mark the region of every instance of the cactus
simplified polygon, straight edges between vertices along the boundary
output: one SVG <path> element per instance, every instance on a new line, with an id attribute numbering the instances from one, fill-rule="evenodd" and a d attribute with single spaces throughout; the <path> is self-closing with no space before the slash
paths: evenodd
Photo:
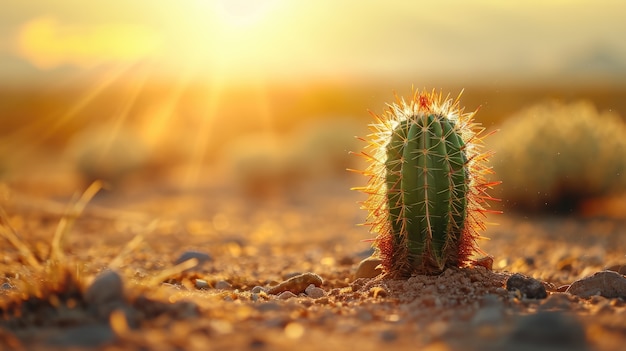
<path id="1" fill-rule="evenodd" d="M 501 126 L 503 132 L 489 140 L 489 147 L 496 152 L 493 161 L 494 168 L 506 185 L 499 188 L 502 198 L 506 198 L 507 208 L 518 211 L 568 213 L 579 210 L 588 199 L 619 194 L 626 191 L 626 153 L 626 125 L 619 114 L 609 111 L 599 111 L 590 101 L 580 100 L 567 103 L 549 99 L 524 108 L 508 117 Z"/>
<path id="2" fill-rule="evenodd" d="M 481 151 L 484 129 L 472 120 L 475 113 L 464 113 L 457 99 L 443 98 L 442 93 L 414 91 L 411 101 L 407 102 L 396 96 L 396 100 L 382 116 L 371 113 L 377 122 L 373 125 L 368 146 L 360 154 L 370 162 L 363 174 L 370 177 L 367 187 L 355 188 L 369 195 L 362 207 L 370 212 L 365 223 L 376 236 L 374 245 L 385 272 L 392 277 L 405 277 L 415 274 L 438 274 L 446 268 L 470 263 L 472 254 L 480 251 L 476 242 L 479 237 L 479 230 L 484 229 L 483 216 L 488 211 L 486 201 L 493 199 L 485 192 L 498 182 L 486 182 L 485 174 L 492 172 L 484 163 L 491 154 Z"/>

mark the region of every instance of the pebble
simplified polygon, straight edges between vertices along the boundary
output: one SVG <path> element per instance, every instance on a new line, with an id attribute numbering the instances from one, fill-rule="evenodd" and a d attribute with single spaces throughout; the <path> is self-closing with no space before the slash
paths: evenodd
<path id="1" fill-rule="evenodd" d="M 325 296 L 326 294 L 324 290 L 320 288 L 315 286 L 314 284 L 310 284 L 305 290 L 305 294 L 310 297 L 314 299 L 317 299 Z"/>
<path id="2" fill-rule="evenodd" d="M 583 298 L 587 298 L 595 295 L 599 295 L 608 298 L 621 298 L 626 299 L 626 278 L 617 272 L 611 271 L 600 271 L 590 276 L 583 278 L 572 283 L 566 292 Z"/>
<path id="3" fill-rule="evenodd" d="M 124 302 L 124 291 L 122 278 L 117 272 L 110 270 L 106 270 L 98 275 L 86 291 L 85 298 L 88 303 L 96 305 L 102 305 L 114 302 Z"/>
<path id="4" fill-rule="evenodd" d="M 562 313 L 554 312 L 537 312 L 539 313 L 521 317 L 514 327 L 512 332 L 498 349 L 516 351 L 526 350 L 585 351 L 589 350 L 585 336 L 585 330 L 579 321 L 572 317 Z"/>
<path id="5" fill-rule="evenodd" d="M 286 300 L 295 297 L 297 297 L 298 296 L 290 291 L 284 291 L 278 295 L 278 299 L 282 300 Z"/>
<path id="6" fill-rule="evenodd" d="M 224 290 L 229 290 L 233 287 L 232 286 L 229 282 L 222 280 L 215 282 L 215 289 Z"/>
<path id="7" fill-rule="evenodd" d="M 124 287 L 122 277 L 116 272 L 111 270 L 107 270 L 100 273 L 86 290 L 85 295 L 85 300 L 91 309 L 100 317 L 108 318 L 113 312 L 117 310 L 125 316 L 127 324 L 135 328 L 135 322 L 130 322 L 130 320 L 136 321 L 132 316 L 134 313 L 129 307 L 124 294 Z"/>
<path id="8" fill-rule="evenodd" d="M 207 281 L 201 279 L 197 279 L 196 278 L 195 283 L 196 288 L 200 289 L 204 289 L 209 287 L 209 285 Z"/>
<path id="9" fill-rule="evenodd" d="M 294 294 L 299 294 L 304 292 L 308 286 L 312 284 L 318 287 L 322 285 L 323 279 L 318 275 L 314 273 L 308 272 L 292 277 L 285 281 L 269 289 L 267 293 L 277 295 L 282 293 L 288 291 Z"/>
<path id="10" fill-rule="evenodd" d="M 398 337 L 398 336 L 394 331 L 390 330 L 385 330 L 381 332 L 380 332 L 379 336 L 382 341 L 386 342 L 390 342 L 395 341 Z"/>
<path id="11" fill-rule="evenodd" d="M 0 286 L 1 291 L 2 290 L 12 290 L 13 288 L 13 287 L 10 283 L 6 282 L 4 283 Z"/>
<path id="12" fill-rule="evenodd" d="M 527 298 L 532 299 L 543 299 L 547 297 L 547 292 L 544 285 L 538 280 L 533 278 L 529 278 L 522 275 L 517 273 L 508 278 L 506 285 L 506 290 L 511 291 L 519 290 L 521 294 Z"/>
<path id="13" fill-rule="evenodd" d="M 267 291 L 264 287 L 260 286 L 254 286 L 251 290 L 252 293 L 254 293 L 258 294 L 262 292 L 267 292 Z"/>
<path id="14" fill-rule="evenodd" d="M 374 278 L 382 273 L 382 267 L 380 267 L 382 260 L 377 257 L 368 257 L 360 262 L 355 274 L 355 279 L 364 278 Z"/>
<path id="15" fill-rule="evenodd" d="M 197 259 L 199 263 L 195 266 L 198 267 L 202 265 L 207 262 L 212 261 L 212 256 L 206 253 L 198 251 L 189 250 L 182 253 L 174 262 L 175 265 L 182 263 L 193 258 Z"/>

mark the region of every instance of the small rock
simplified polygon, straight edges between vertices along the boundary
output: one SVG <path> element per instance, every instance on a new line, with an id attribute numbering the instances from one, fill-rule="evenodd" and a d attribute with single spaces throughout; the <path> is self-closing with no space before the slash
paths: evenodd
<path id="1" fill-rule="evenodd" d="M 584 351 L 589 350 L 585 336 L 585 331 L 583 327 L 575 318 L 556 312 L 538 312 L 538 313 L 520 318 L 510 335 L 506 338 L 505 342 L 498 349 L 515 351 L 528 350 L 564 350 Z"/>
<path id="2" fill-rule="evenodd" d="M 255 337 L 254 337 L 250 340 L 249 344 L 249 348 L 252 349 L 261 349 L 265 348 L 267 342 L 262 339 Z"/>
<path id="3" fill-rule="evenodd" d="M 207 281 L 201 279 L 197 279 L 196 278 L 195 283 L 196 288 L 201 289 L 205 289 L 209 287 L 209 285 Z"/>
<path id="4" fill-rule="evenodd" d="M 175 265 L 182 263 L 193 258 L 197 259 L 198 263 L 194 268 L 202 265 L 207 262 L 212 261 L 212 256 L 206 253 L 197 251 L 190 250 L 182 253 L 174 262 Z"/>
<path id="5" fill-rule="evenodd" d="M 124 291 L 122 278 L 116 271 L 108 270 L 99 274 L 86 291 L 85 298 L 88 303 L 98 306 L 114 302 L 124 302 Z"/>
<path id="6" fill-rule="evenodd" d="M 229 282 L 222 280 L 218 281 L 217 281 L 215 285 L 215 289 L 224 290 L 229 290 L 233 287 L 232 286 Z"/>
<path id="7" fill-rule="evenodd" d="M 256 293 L 257 294 L 263 291 L 263 292 L 267 292 L 267 291 L 264 287 L 260 286 L 254 286 L 251 290 L 252 293 Z"/>
<path id="8" fill-rule="evenodd" d="M 278 295 L 278 299 L 282 300 L 286 300 L 298 296 L 296 295 L 290 291 L 284 291 Z"/>
<path id="9" fill-rule="evenodd" d="M 320 288 L 315 286 L 314 284 L 310 284 L 305 290 L 305 294 L 310 297 L 314 299 L 317 299 L 325 296 L 325 294 L 326 294 L 324 290 Z"/>
<path id="10" fill-rule="evenodd" d="M 319 287 L 323 284 L 323 279 L 318 275 L 314 273 L 305 273 L 292 277 L 285 281 L 269 289 L 267 293 L 277 295 L 288 290 L 294 294 L 298 294 L 303 293 L 308 286 L 312 284 Z"/>
<path id="11" fill-rule="evenodd" d="M 13 288 L 13 287 L 10 283 L 6 282 L 4 283 L 0 286 L 0 290 L 12 290 Z"/>
<path id="12" fill-rule="evenodd" d="M 108 270 L 99 274 L 87 289 L 85 293 L 85 300 L 91 309 L 101 318 L 108 318 L 114 310 L 121 310 L 129 321 L 131 317 L 132 312 L 129 308 L 124 293 L 124 288 L 121 276 L 115 271 Z"/>
<path id="13" fill-rule="evenodd" d="M 621 298 L 626 299 L 626 278 L 617 272 L 611 271 L 600 271 L 588 277 L 583 278 L 572 283 L 566 292 L 583 298 L 587 298 L 595 295 L 599 295 L 608 298 Z"/>
<path id="14" fill-rule="evenodd" d="M 396 333 L 394 331 L 390 330 L 383 330 L 379 335 L 381 340 L 385 342 L 390 342 L 395 341 L 398 337 Z"/>
<path id="15" fill-rule="evenodd" d="M 519 290 L 522 295 L 530 299 L 543 299 L 547 297 L 547 292 L 545 287 L 540 281 L 533 278 L 528 278 L 518 273 L 517 273 L 508 278 L 506 285 L 506 290 L 511 291 Z"/>
<path id="16" fill-rule="evenodd" d="M 355 274 L 355 279 L 364 278 L 374 278 L 382 273 L 382 265 L 381 267 L 382 260 L 377 257 L 368 257 L 360 262 Z"/>

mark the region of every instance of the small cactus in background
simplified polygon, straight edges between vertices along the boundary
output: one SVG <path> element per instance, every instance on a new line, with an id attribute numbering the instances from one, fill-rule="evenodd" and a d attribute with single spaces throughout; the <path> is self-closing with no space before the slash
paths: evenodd
<path id="1" fill-rule="evenodd" d="M 372 113 L 377 122 L 373 125 L 368 146 L 360 154 L 370 162 L 363 174 L 370 177 L 367 187 L 355 188 L 369 195 L 362 207 L 370 212 L 365 222 L 377 236 L 373 243 L 381 259 L 384 271 L 392 277 L 405 277 L 414 274 L 438 274 L 448 267 L 459 266 L 469 262 L 472 255 L 479 250 L 476 241 L 479 237 L 478 230 L 484 229 L 483 219 L 486 208 L 486 201 L 492 199 L 485 191 L 496 183 L 485 181 L 485 174 L 492 171 L 484 164 L 490 153 L 481 151 L 483 128 L 473 121 L 474 113 L 464 113 L 457 99 L 444 98 L 440 93 L 415 91 L 410 102 L 396 97 L 396 102 L 381 116 Z"/>
<path id="2" fill-rule="evenodd" d="M 594 105 L 587 101 L 580 101 L 567 104 L 555 101 L 547 101 L 523 109 L 509 117 L 502 125 L 503 132 L 489 139 L 489 147 L 496 152 L 492 162 L 495 170 L 504 183 L 499 189 L 501 197 L 506 199 L 505 205 L 511 209 L 534 212 L 539 211 L 569 212 L 577 209 L 585 199 L 610 195 L 626 191 L 626 125 L 618 114 L 610 112 L 598 112 Z"/>

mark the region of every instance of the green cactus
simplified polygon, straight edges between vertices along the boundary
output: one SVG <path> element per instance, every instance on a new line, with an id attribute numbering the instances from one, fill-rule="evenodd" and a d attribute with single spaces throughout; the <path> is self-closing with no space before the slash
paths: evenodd
<path id="1" fill-rule="evenodd" d="M 494 168 L 505 184 L 499 189 L 508 209 L 529 212 L 571 213 L 582 208 L 588 199 L 619 194 L 626 191 L 626 153 L 626 125 L 621 116 L 614 112 L 598 110 L 593 103 L 583 100 L 566 103 L 554 100 L 547 100 L 524 108 L 508 117 L 501 126 L 502 132 L 489 140 L 489 147 L 496 151 L 493 161 Z"/>
<path id="2" fill-rule="evenodd" d="M 480 152 L 482 130 L 473 121 L 474 113 L 464 114 L 457 100 L 443 99 L 441 94 L 415 92 L 409 104 L 399 98 L 382 117 L 374 115 L 377 120 L 369 147 L 375 150 L 372 156 L 366 151 L 360 153 L 372 162 L 363 173 L 371 177 L 368 186 L 359 189 L 370 195 L 362 206 L 370 212 L 367 222 L 377 237 L 374 243 L 386 272 L 394 277 L 404 277 L 413 274 L 436 274 L 451 266 L 460 266 L 470 261 L 470 256 L 477 251 L 478 230 L 484 227 L 480 214 L 488 211 L 485 207 L 486 200 L 491 199 L 486 192 L 495 182 L 488 183 L 483 175 L 491 170 L 483 164 L 490 154 Z"/>

